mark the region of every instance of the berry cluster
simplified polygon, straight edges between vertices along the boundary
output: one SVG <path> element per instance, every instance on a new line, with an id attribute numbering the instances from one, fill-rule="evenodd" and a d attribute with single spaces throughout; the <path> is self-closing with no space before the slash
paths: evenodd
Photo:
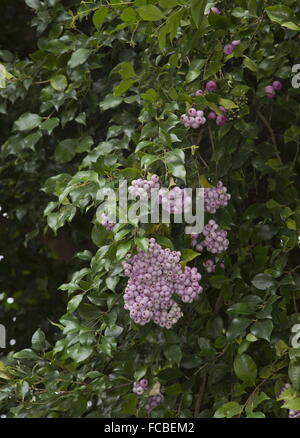
<path id="1" fill-rule="evenodd" d="M 211 273 L 215 272 L 216 265 L 215 264 L 213 260 L 212 259 L 208 259 L 207 261 L 203 263 L 203 265 L 206 269 L 208 273 Z"/>
<path id="2" fill-rule="evenodd" d="M 149 397 L 147 404 L 146 403 L 145 408 L 148 414 L 149 415 L 153 409 L 157 407 L 161 402 L 163 400 L 163 396 L 161 395 L 157 395 Z"/>
<path id="3" fill-rule="evenodd" d="M 192 235 L 192 247 L 196 247 L 197 251 L 202 252 L 206 247 L 206 250 L 214 254 L 218 253 L 222 253 L 222 252 L 227 250 L 229 245 L 229 241 L 227 238 L 227 232 L 223 230 L 219 229 L 219 225 L 213 220 L 211 220 L 204 226 L 203 233 L 205 238 L 202 242 L 198 243 L 197 239 L 199 235 L 195 234 Z"/>
<path id="4" fill-rule="evenodd" d="M 209 81 L 208 81 L 205 86 L 205 91 L 198 89 L 195 91 L 195 95 L 196 97 L 201 96 L 205 94 L 205 92 L 212 92 L 216 90 L 217 89 L 217 85 L 215 81 L 213 80 Z"/>
<path id="5" fill-rule="evenodd" d="M 270 98 L 274 98 L 276 96 L 276 92 L 281 90 L 282 88 L 282 84 L 280 81 L 276 80 L 271 84 L 273 85 L 267 85 L 264 90 L 265 92 L 266 97 Z"/>
<path id="6" fill-rule="evenodd" d="M 196 268 L 192 268 L 186 267 L 183 272 L 180 263 L 180 252 L 172 251 L 168 248 L 164 249 L 152 238 L 149 241 L 149 250 L 145 252 L 138 248 L 136 256 L 127 255 L 126 259 L 123 263 L 124 272 L 129 278 L 124 294 L 124 308 L 130 312 L 130 316 L 137 324 L 144 325 L 152 320 L 161 327 L 171 328 L 179 319 L 183 315 L 180 308 L 172 298 L 173 294 L 179 295 L 184 303 L 191 302 L 199 296 L 203 289 L 199 283 L 201 277 Z"/>
<path id="7" fill-rule="evenodd" d="M 217 210 L 222 207 L 226 207 L 228 205 L 228 201 L 231 199 L 231 195 L 227 193 L 227 189 L 220 180 L 217 186 L 215 187 L 209 188 L 205 188 L 204 191 L 204 207 L 205 211 L 211 214 L 215 214 Z"/>
<path id="8" fill-rule="evenodd" d="M 214 261 L 215 260 L 209 259 L 207 261 L 203 263 L 203 265 L 208 273 L 211 273 L 215 272 L 216 266 L 216 265 Z M 220 266 L 223 270 L 224 268 L 224 263 L 220 263 Z"/>
<path id="9" fill-rule="evenodd" d="M 182 114 L 180 118 L 181 122 L 183 123 L 185 127 L 190 127 L 194 129 L 198 128 L 206 123 L 206 119 L 204 116 L 204 112 L 200 110 L 196 110 L 195 108 L 190 108 L 187 113 L 188 114 Z"/>
<path id="10" fill-rule="evenodd" d="M 159 200 L 162 205 L 162 208 L 172 214 L 181 214 L 182 212 L 186 212 L 190 211 L 192 204 L 192 199 L 187 193 L 185 189 L 182 189 L 177 186 L 170 190 L 163 188 L 159 191 Z"/>
<path id="11" fill-rule="evenodd" d="M 151 176 L 150 180 L 148 180 L 140 178 L 136 180 L 133 180 L 130 187 L 128 188 L 128 192 L 134 196 L 143 195 L 145 192 L 150 200 L 151 195 L 151 189 L 158 188 L 158 190 L 161 186 L 159 180 L 159 176 L 155 174 Z"/>
<path id="12" fill-rule="evenodd" d="M 136 381 L 133 383 L 133 387 L 132 391 L 138 395 L 142 395 L 147 388 L 148 386 L 148 380 L 146 379 L 142 379 L 138 381 Z"/>
<path id="13" fill-rule="evenodd" d="M 223 126 L 227 121 L 228 120 L 226 116 L 225 115 L 226 109 L 222 106 L 218 106 L 219 110 L 224 114 L 220 114 L 218 115 L 214 112 L 213 111 L 209 112 L 208 117 L 209 120 L 215 120 L 217 125 L 219 126 Z"/>
<path id="14" fill-rule="evenodd" d="M 109 216 L 107 214 L 103 213 L 101 216 L 102 222 L 101 220 L 101 225 L 108 231 L 112 231 L 115 225 L 115 223 L 114 222 L 110 220 Z"/>
<path id="15" fill-rule="evenodd" d="M 236 46 L 240 45 L 241 41 L 239 40 L 234 40 L 230 43 L 225 45 L 223 49 L 223 52 L 227 55 L 229 55 L 233 53 Z"/>

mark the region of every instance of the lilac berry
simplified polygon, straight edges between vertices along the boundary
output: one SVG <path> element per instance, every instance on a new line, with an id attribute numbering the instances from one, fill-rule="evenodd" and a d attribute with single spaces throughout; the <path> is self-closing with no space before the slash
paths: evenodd
<path id="1" fill-rule="evenodd" d="M 223 52 L 227 55 L 229 55 L 233 53 L 234 49 L 235 48 L 233 44 L 226 44 L 223 49 Z"/>
<path id="2" fill-rule="evenodd" d="M 208 92 L 212 92 L 216 90 L 217 89 L 217 85 L 215 81 L 213 80 L 209 81 L 206 84 L 206 89 Z"/>
<path id="3" fill-rule="evenodd" d="M 273 86 L 269 85 L 267 86 L 266 86 L 264 90 L 265 92 L 266 97 L 270 98 L 274 98 L 276 95 L 275 88 L 274 90 Z"/>
<path id="4" fill-rule="evenodd" d="M 272 85 L 273 89 L 276 91 L 278 91 L 282 89 L 282 85 L 281 81 L 277 80 L 273 82 Z"/>
<path id="5" fill-rule="evenodd" d="M 214 14 L 219 15 L 221 14 L 220 10 L 218 8 L 214 7 L 212 7 L 211 10 Z"/>
<path id="6" fill-rule="evenodd" d="M 218 115 L 216 118 L 216 123 L 218 126 L 222 126 L 226 123 L 227 119 L 226 116 L 222 115 Z"/>
<path id="7" fill-rule="evenodd" d="M 197 112 L 195 108 L 190 108 L 188 111 L 188 115 L 191 117 L 195 117 L 197 114 Z"/>
<path id="8" fill-rule="evenodd" d="M 195 96 L 202 96 L 203 94 L 203 90 L 199 89 L 195 91 Z"/>
<path id="9" fill-rule="evenodd" d="M 208 116 L 207 116 L 209 120 L 214 120 L 218 117 L 217 116 L 215 112 L 209 112 Z"/>
<path id="10" fill-rule="evenodd" d="M 138 248 L 135 256 L 126 259 L 123 263 L 124 272 L 129 278 L 124 294 L 124 308 L 129 311 L 131 317 L 137 324 L 144 325 L 151 321 L 157 324 L 161 327 L 170 328 L 177 322 L 179 318 L 183 315 L 179 306 L 172 298 L 174 294 L 179 296 L 183 302 L 191 302 L 196 299 L 203 290 L 199 283 L 201 276 L 196 268 L 185 267 L 183 272 L 180 263 L 180 252 L 172 251 L 168 249 L 162 249 L 152 237 L 149 241 L 149 250 L 145 252 Z M 139 386 L 143 387 L 140 381 Z"/>

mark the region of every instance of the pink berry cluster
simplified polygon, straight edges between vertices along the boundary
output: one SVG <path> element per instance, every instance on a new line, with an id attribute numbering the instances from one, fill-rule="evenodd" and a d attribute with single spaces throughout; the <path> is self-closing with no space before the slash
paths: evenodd
<path id="1" fill-rule="evenodd" d="M 148 380 L 146 379 L 142 379 L 138 381 L 136 381 L 133 383 L 133 387 L 132 391 L 136 394 L 138 395 L 142 395 L 147 388 L 148 386 Z"/>
<path id="2" fill-rule="evenodd" d="M 197 251 L 202 252 L 206 247 L 206 250 L 214 254 L 221 253 L 227 250 L 229 245 L 229 241 L 227 238 L 227 232 L 223 230 L 219 229 L 219 225 L 213 220 L 210 220 L 204 227 L 203 231 L 204 239 L 202 242 L 198 243 L 197 238 L 200 236 L 197 234 L 192 234 L 192 246 L 196 247 Z"/>
<path id="3" fill-rule="evenodd" d="M 180 308 L 172 298 L 173 294 L 180 296 L 183 302 L 188 303 L 196 299 L 203 290 L 199 283 L 201 277 L 196 268 L 191 268 L 187 267 L 182 271 L 180 260 L 181 253 L 167 249 L 163 249 L 152 237 L 149 241 L 149 250 L 145 252 L 138 248 L 136 256 L 127 255 L 126 259 L 123 263 L 124 272 L 129 278 L 124 294 L 124 308 L 130 312 L 130 316 L 137 324 L 144 325 L 152 320 L 153 322 L 161 327 L 171 328 L 179 319 L 183 315 Z"/>
<path id="4" fill-rule="evenodd" d="M 213 80 L 211 80 L 207 82 L 205 86 L 205 91 L 204 91 L 201 89 L 197 89 L 195 92 L 195 96 L 198 97 L 203 95 L 207 92 L 212 92 L 216 90 L 217 88 L 217 83 Z"/>
<path id="5" fill-rule="evenodd" d="M 101 217 L 102 221 L 101 220 L 101 225 L 108 231 L 112 231 L 115 225 L 115 223 L 114 222 L 110 220 L 109 216 L 107 214 L 103 213 Z"/>
<path id="6" fill-rule="evenodd" d="M 190 127 L 194 129 L 198 128 L 206 123 L 206 119 L 204 116 L 204 112 L 201 110 L 197 110 L 194 108 L 190 108 L 187 113 L 188 114 L 182 114 L 180 118 L 181 122 L 183 123 L 185 127 Z"/>
<path id="7" fill-rule="evenodd" d="M 216 266 L 216 265 L 214 261 L 215 260 L 209 259 L 207 261 L 203 263 L 204 268 L 205 268 L 208 273 L 212 273 L 215 272 Z M 220 266 L 223 270 L 224 268 L 224 263 L 221 263 Z"/>
<path id="8" fill-rule="evenodd" d="M 275 80 L 272 84 L 273 85 L 267 85 L 264 90 L 265 94 L 265 96 L 269 98 L 273 98 L 276 96 L 276 92 L 281 90 L 282 88 L 282 84 L 279 80 Z"/>
<path id="9" fill-rule="evenodd" d="M 289 410 L 289 418 L 299 418 L 300 416 L 300 411 L 298 410 Z M 280 396 L 287 390 L 291 388 L 291 385 L 288 383 L 286 383 L 281 389 L 279 396 Z"/>
<path id="10" fill-rule="evenodd" d="M 208 273 L 211 273 L 215 272 L 216 265 L 215 264 L 213 260 L 212 259 L 208 259 L 207 261 L 203 263 L 203 265 L 206 269 Z"/>
<path id="11" fill-rule="evenodd" d="M 128 191 L 129 193 L 134 195 L 135 196 L 141 195 L 145 193 L 147 193 L 149 200 L 151 196 L 151 189 L 158 188 L 158 190 L 161 186 L 159 180 L 159 176 L 155 174 L 151 176 L 150 180 L 148 180 L 140 178 L 132 181 L 131 186 L 129 186 Z"/>
<path id="12" fill-rule="evenodd" d="M 148 414 L 149 415 L 153 409 L 154 409 L 160 404 L 163 399 L 163 396 L 161 395 L 157 395 L 149 397 L 147 404 L 146 403 L 145 408 Z"/>
<path id="13" fill-rule="evenodd" d="M 167 211 L 172 214 L 181 214 L 182 212 L 186 212 L 190 211 L 192 205 L 192 201 L 191 197 L 187 194 L 186 190 L 177 186 L 170 190 L 163 188 L 159 191 L 159 199 L 163 209 Z"/>
<path id="14" fill-rule="evenodd" d="M 222 114 L 217 115 L 214 111 L 209 112 L 208 117 L 209 120 L 214 120 L 216 121 L 216 125 L 221 126 L 223 126 L 227 121 L 228 120 L 226 116 L 225 117 L 226 109 L 222 106 L 217 107 L 219 108 L 220 112 L 224 113 Z"/>
<path id="15" fill-rule="evenodd" d="M 239 40 L 234 40 L 230 43 L 225 45 L 223 49 L 223 52 L 227 55 L 229 55 L 233 53 L 235 48 L 239 45 L 240 45 L 241 41 Z"/>
<path id="16" fill-rule="evenodd" d="M 231 199 L 231 195 L 227 193 L 227 189 L 220 180 L 217 186 L 215 187 L 209 188 L 205 188 L 204 191 L 204 207 L 205 211 L 211 214 L 215 214 L 217 210 L 222 207 L 226 207 L 228 205 L 228 201 Z"/>

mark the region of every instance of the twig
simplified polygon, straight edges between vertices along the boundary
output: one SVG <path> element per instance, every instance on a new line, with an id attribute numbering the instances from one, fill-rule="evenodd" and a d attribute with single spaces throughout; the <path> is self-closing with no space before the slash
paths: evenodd
<path id="1" fill-rule="evenodd" d="M 257 113 L 259 117 L 262 121 L 268 130 L 270 135 L 275 152 L 277 158 L 281 165 L 282 164 L 283 164 L 281 159 L 280 154 L 278 149 L 275 135 L 273 130 L 269 122 L 268 121 L 260 111 L 257 112 Z"/>
<path id="2" fill-rule="evenodd" d="M 205 374 L 204 374 L 200 385 L 196 403 L 194 413 L 194 418 L 195 416 L 196 418 L 200 411 L 203 399 L 206 386 L 207 378 L 207 374 L 205 371 Z"/>

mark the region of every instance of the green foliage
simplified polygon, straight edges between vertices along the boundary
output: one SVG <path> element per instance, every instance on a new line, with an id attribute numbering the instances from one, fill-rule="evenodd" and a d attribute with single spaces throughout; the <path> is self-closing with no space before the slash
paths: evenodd
<path id="1" fill-rule="evenodd" d="M 209 12 L 211 2 L 174 0 L 119 2 L 92 2 L 49 0 L 24 0 L 36 33 L 34 48 L 22 56 L 5 49 L 0 50 L 0 61 L 8 75 L 1 90 L 0 116 L 3 127 L 0 157 L 1 205 L 8 218 L 0 217 L 9 232 L 0 231 L 5 250 L 0 266 L 0 275 L 6 298 L 11 290 L 17 307 L 32 316 L 50 300 L 57 311 L 42 315 L 46 322 L 32 325 L 31 348 L 27 336 L 21 350 L 3 355 L 0 370 L 0 411 L 11 417 L 145 417 L 145 396 L 139 397 L 132 393 L 132 381 L 145 377 L 151 382 L 146 396 L 157 389 L 164 395 L 163 401 L 152 413 L 152 417 L 245 417 L 249 418 L 286 417 L 289 409 L 299 409 L 300 371 L 300 350 L 291 346 L 291 327 L 299 322 L 300 283 L 298 255 L 300 219 L 299 188 L 299 91 L 290 85 L 291 68 L 299 60 L 298 27 L 300 17 L 297 1 L 268 2 L 239 0 L 215 4 L 223 11 L 219 16 Z M 232 196 L 230 205 L 215 215 L 216 221 L 228 232 L 230 243 L 229 251 L 217 261 L 224 261 L 225 267 L 211 274 L 204 273 L 205 255 L 191 250 L 190 240 L 181 224 L 118 224 L 112 232 L 107 232 L 97 221 L 96 210 L 100 203 L 96 193 L 102 188 L 115 188 L 120 179 L 132 179 L 158 173 L 164 183 L 192 187 L 224 181 Z M 182 261 L 201 270 L 204 291 L 198 301 L 184 306 L 182 319 L 168 331 L 153 325 L 138 326 L 130 318 L 124 307 L 122 294 L 126 285 L 121 262 L 127 254 L 139 248 L 147 250 L 149 237 L 155 237 L 162 246 L 182 251 Z M 205 124 L 200 132 L 183 128 L 179 118 L 193 103 L 201 110 L 219 112 L 218 105 L 226 107 L 230 120 L 223 127 Z M 43 234 L 53 239 L 66 235 L 72 242 L 71 258 L 75 255 L 72 269 L 59 262 L 54 254 L 42 248 Z M 264 97 L 264 87 L 279 78 L 285 86 L 273 101 Z M 194 98 L 195 89 L 204 89 L 206 80 L 217 80 L 217 91 Z M 235 38 L 242 41 L 232 55 L 223 55 L 223 46 Z M 280 389 L 287 381 L 293 385 L 285 399 L 278 400 Z"/>

